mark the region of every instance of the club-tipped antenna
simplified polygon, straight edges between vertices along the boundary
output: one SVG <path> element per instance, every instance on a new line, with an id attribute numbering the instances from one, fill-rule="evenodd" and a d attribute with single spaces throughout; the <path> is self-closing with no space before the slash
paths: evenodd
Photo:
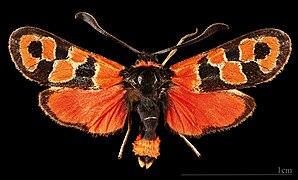
<path id="1" fill-rule="evenodd" d="M 140 51 L 136 49 L 119 39 L 114 36 L 106 31 L 100 26 L 99 25 L 96 20 L 91 14 L 84 12 L 77 12 L 75 16 L 76 19 L 80 19 L 87 23 L 96 30 L 105 36 L 126 47 L 137 54 L 138 54 L 142 53 Z"/>
<path id="2" fill-rule="evenodd" d="M 191 44 L 197 43 L 198 42 L 206 38 L 219 31 L 223 30 L 227 30 L 229 27 L 229 26 L 223 23 L 215 23 L 206 28 L 204 32 L 203 32 L 199 35 L 194 38 L 184 42 L 184 43 L 161 50 L 151 54 L 157 55 L 158 54 L 162 54 L 173 50 L 176 49 L 187 46 Z"/>

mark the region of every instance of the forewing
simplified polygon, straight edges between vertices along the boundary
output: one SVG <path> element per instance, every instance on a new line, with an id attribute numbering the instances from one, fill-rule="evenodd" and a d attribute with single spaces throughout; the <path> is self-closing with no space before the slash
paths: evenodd
<path id="1" fill-rule="evenodd" d="M 90 88 L 95 89 L 109 87 L 114 85 L 122 81 L 122 77 L 118 74 L 125 67 L 100 55 L 95 54 L 72 44 L 61 38 L 44 30 L 33 27 L 23 27 L 14 31 L 9 38 L 9 49 L 12 59 L 16 66 L 25 77 L 44 85 L 60 87 L 76 87 L 86 89 Z"/>
<path id="2" fill-rule="evenodd" d="M 284 67 L 287 62 L 291 52 L 291 41 L 289 36 L 282 31 L 277 29 L 268 28 L 255 31 L 242 36 L 221 45 L 209 51 L 197 55 L 175 64 L 169 68 L 175 73 L 172 79 L 173 83 L 184 87 L 188 89 L 203 92 L 228 89 L 237 89 L 250 87 L 265 82 L 272 80 Z"/>

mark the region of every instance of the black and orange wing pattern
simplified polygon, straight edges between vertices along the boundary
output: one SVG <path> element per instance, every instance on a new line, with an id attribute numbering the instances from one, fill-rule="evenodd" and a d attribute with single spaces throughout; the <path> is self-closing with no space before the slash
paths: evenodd
<path id="1" fill-rule="evenodd" d="M 171 129 L 180 134 L 191 136 L 199 136 L 206 133 L 229 128 L 237 125 L 251 115 L 255 108 L 255 104 L 254 99 L 235 89 L 248 88 L 272 80 L 284 67 L 287 62 L 291 52 L 291 41 L 289 36 L 282 31 L 277 29 L 268 28 L 255 31 L 242 36 L 221 45 L 209 51 L 202 53 L 170 66 L 170 68 L 174 73 L 172 79 L 173 87 L 168 90 L 169 102 L 166 117 L 166 121 Z"/>
<path id="2" fill-rule="evenodd" d="M 123 80 L 119 73 L 125 67 L 117 63 L 102 56 L 90 52 L 74 45 L 61 38 L 50 33 L 44 30 L 33 27 L 23 27 L 14 31 L 9 38 L 9 50 L 16 67 L 26 78 L 37 82 L 43 85 L 50 86 L 51 88 L 40 93 L 40 106 L 50 117 L 62 125 L 71 126 L 96 134 L 109 134 L 123 128 L 128 113 L 125 107 L 125 90 L 118 84 Z"/>
<path id="3" fill-rule="evenodd" d="M 156 128 L 159 121 L 160 112 L 159 108 L 163 108 L 166 124 L 177 134 L 193 137 L 199 137 L 207 133 L 221 130 L 236 126 L 252 114 L 256 106 L 254 99 L 238 90 L 239 89 L 252 87 L 271 80 L 282 70 L 287 62 L 291 52 L 291 41 L 289 36 L 281 30 L 270 28 L 254 31 L 223 44 L 209 51 L 199 54 L 166 68 L 158 64 L 154 53 L 139 52 L 106 32 L 98 26 L 97 30 L 128 47 L 138 54 L 139 58 L 136 64 L 128 68 L 102 56 L 83 49 L 70 43 L 65 40 L 46 31 L 33 27 L 23 27 L 14 31 L 9 38 L 9 51 L 17 69 L 28 79 L 50 87 L 39 94 L 39 105 L 52 119 L 62 125 L 74 127 L 93 134 L 108 135 L 122 129 L 131 110 L 136 110 L 140 116 L 140 133 L 133 145 L 133 151 L 138 158 L 141 167 L 149 168 L 153 162 L 159 155 L 160 140 L 156 133 Z M 81 13 L 83 19 L 93 26 L 97 26 L 96 21 L 89 14 Z M 128 121 L 128 130 L 122 145 L 125 144 L 130 128 L 130 121 Z M 120 155 L 123 149 L 121 145 Z"/>

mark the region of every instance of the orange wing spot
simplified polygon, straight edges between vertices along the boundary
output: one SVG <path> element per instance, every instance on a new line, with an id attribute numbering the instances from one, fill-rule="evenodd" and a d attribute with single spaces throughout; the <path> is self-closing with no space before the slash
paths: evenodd
<path id="1" fill-rule="evenodd" d="M 172 78 L 172 82 L 179 85 L 191 90 L 193 90 L 201 84 L 201 82 L 199 78 L 198 71 L 198 65 L 192 65 L 194 66 L 190 66 L 183 69 L 180 69 L 180 71 L 176 73 L 175 74 Z"/>
<path id="2" fill-rule="evenodd" d="M 195 64 L 199 64 L 197 63 L 206 55 L 204 54 L 200 54 L 195 56 L 194 56 L 183 61 L 177 63 L 171 66 L 170 69 L 176 73 L 177 73 L 181 70 L 185 68 L 185 67 L 192 66 Z"/>
<path id="3" fill-rule="evenodd" d="M 207 58 L 208 59 L 210 64 L 213 65 L 217 65 L 222 63 L 225 62 L 225 55 L 224 50 L 223 48 L 219 48 L 214 50 L 213 50 L 208 53 Z"/>
<path id="4" fill-rule="evenodd" d="M 96 91 L 92 91 L 77 89 L 68 88 L 55 91 L 49 95 L 48 99 L 44 101 L 47 104 L 41 104 L 45 110 L 49 112 L 50 115 L 59 122 L 66 125 L 72 125 L 76 127 L 81 129 L 86 130 L 91 133 L 102 134 L 102 135 L 115 132 L 120 129 L 124 126 L 127 114 L 126 106 L 125 102 L 125 98 L 126 91 L 122 87 L 118 86 L 113 86 L 113 87 Z"/>
<path id="5" fill-rule="evenodd" d="M 101 88 L 105 88 L 110 87 L 114 85 L 119 84 L 121 81 L 122 83 L 123 78 L 120 76 L 119 75 L 119 71 L 112 71 L 114 72 L 108 71 L 112 73 L 113 73 L 114 78 L 110 73 L 110 76 L 106 75 L 104 72 L 100 71 L 97 76 L 95 80 L 96 80 L 96 84 L 100 85 Z"/>
<path id="6" fill-rule="evenodd" d="M 102 65 L 99 72 L 96 75 L 95 80 L 96 84 L 100 85 L 101 88 L 104 88 L 112 86 L 121 82 L 124 79 L 120 76 L 119 75 L 119 70 L 111 69 Z"/>
<path id="7" fill-rule="evenodd" d="M 74 69 L 72 65 L 69 61 L 61 60 L 62 61 L 56 61 L 54 64 L 54 66 L 53 70 L 49 76 L 49 81 L 52 82 L 64 82 L 68 81 L 72 79 L 74 75 Z"/>
<path id="8" fill-rule="evenodd" d="M 53 38 L 47 37 L 43 37 L 40 41 L 42 44 L 43 51 L 42 52 L 42 57 L 45 59 L 49 60 L 53 60 L 57 57 L 55 55 L 56 49 L 56 45 L 57 47 L 56 43 Z"/>
<path id="9" fill-rule="evenodd" d="M 227 127 L 242 119 L 237 119 L 243 116 L 244 120 L 248 114 L 253 111 L 253 107 L 247 107 L 245 100 L 239 95 L 234 94 L 233 91 L 218 91 L 207 93 L 195 93 L 187 90 L 180 87 L 174 87 L 168 90 L 169 100 L 168 109 L 166 119 L 166 121 L 171 129 L 180 134 L 192 136 L 198 136 L 203 134 L 205 130 L 210 130 L 210 128 L 220 128 Z M 249 108 L 250 111 L 245 111 Z"/>
<path id="10" fill-rule="evenodd" d="M 256 40 L 252 39 L 243 39 L 239 45 L 240 55 L 239 59 L 244 62 L 248 62 L 254 60 L 254 49 L 256 42 Z"/>
<path id="11" fill-rule="evenodd" d="M 241 84 L 247 82 L 247 80 L 246 75 L 242 72 L 242 68 L 241 63 L 237 62 L 230 61 L 226 63 L 225 64 L 221 69 L 220 72 L 220 76 L 223 81 L 229 84 Z"/>
<path id="12" fill-rule="evenodd" d="M 31 35 L 23 35 L 20 39 L 19 46 L 22 62 L 22 63 L 28 71 L 34 71 L 37 67 L 39 60 L 38 58 L 32 57 L 31 53 L 29 53 L 28 48 L 31 42 L 36 41 L 39 39 L 35 36 Z"/>
<path id="13" fill-rule="evenodd" d="M 270 48 L 270 52 L 266 57 L 265 59 L 258 61 L 258 62 L 260 66 L 260 70 L 265 73 L 267 73 L 271 72 L 276 65 L 278 54 L 279 56 L 279 43 L 277 38 L 275 37 L 264 37 L 261 41 L 261 42 L 266 43 L 269 47 Z"/>
<path id="14" fill-rule="evenodd" d="M 174 73 L 174 75 L 171 80 L 172 80 L 172 82 L 176 84 L 184 87 L 190 90 L 193 90 L 201 84 L 201 82 L 200 78 L 198 74 L 198 68 L 199 64 L 198 62 L 206 55 L 201 54 L 196 56 L 195 56 L 188 59 L 175 64 L 170 67 L 170 71 L 171 69 Z"/>
<path id="15" fill-rule="evenodd" d="M 124 69 L 125 67 L 115 62 L 101 56 L 97 55 L 98 56 L 93 56 L 98 62 L 99 66 L 99 70 L 96 73 L 95 78 L 94 80 L 97 85 L 102 88 L 106 88 L 122 82 L 123 79 L 122 76 L 119 76 L 120 71 Z"/>
<path id="16" fill-rule="evenodd" d="M 160 155 L 159 150 L 160 140 L 158 136 L 155 140 L 149 140 L 141 139 L 141 135 L 138 135 L 134 143 L 133 144 L 133 152 L 138 156 L 147 156 L 152 157 L 156 159 Z"/>
<path id="17" fill-rule="evenodd" d="M 89 55 L 91 54 L 87 52 L 75 47 L 73 47 L 69 53 L 70 58 L 68 59 L 70 60 L 77 63 L 84 63 L 87 59 L 88 55 Z"/>
<path id="18" fill-rule="evenodd" d="M 99 63 L 104 64 L 110 68 L 113 69 L 121 70 L 125 68 L 124 66 L 114 61 L 108 59 L 102 56 L 96 54 L 92 54 L 92 57 L 96 59 Z"/>

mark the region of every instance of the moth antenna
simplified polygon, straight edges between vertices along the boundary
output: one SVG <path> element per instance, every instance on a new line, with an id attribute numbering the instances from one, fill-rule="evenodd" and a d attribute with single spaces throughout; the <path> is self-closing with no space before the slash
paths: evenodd
<path id="1" fill-rule="evenodd" d="M 134 52 L 138 54 L 142 53 L 140 51 L 136 49 L 119 39 L 114 36 L 106 31 L 100 26 L 99 25 L 96 20 L 91 14 L 84 12 L 77 12 L 75 16 L 76 19 L 80 19 L 87 23 L 96 30 L 105 36 L 124 46 Z"/>
<path id="2" fill-rule="evenodd" d="M 197 30 L 193 33 L 188 34 L 182 37 L 176 45 L 177 46 L 183 43 L 183 41 L 187 40 L 186 39 L 195 35 L 198 33 L 198 28 L 195 29 Z M 174 50 L 171 50 L 167 57 L 165 59 L 162 63 L 162 66 L 164 66 L 167 62 L 177 51 L 177 49 L 172 49 Z"/>
<path id="3" fill-rule="evenodd" d="M 206 28 L 205 31 L 196 37 L 185 42 L 180 44 L 181 45 L 177 45 L 161 50 L 154 53 L 152 54 L 162 54 L 172 50 L 187 46 L 198 42 L 208 37 L 217 32 L 222 30 L 226 30 L 229 29 L 229 26 L 223 23 L 214 23 Z"/>

